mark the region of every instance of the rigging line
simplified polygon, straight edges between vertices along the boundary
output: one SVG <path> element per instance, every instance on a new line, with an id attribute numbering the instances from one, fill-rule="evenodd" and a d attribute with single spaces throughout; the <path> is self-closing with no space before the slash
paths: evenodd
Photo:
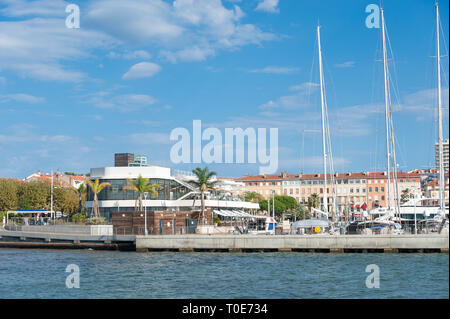
<path id="1" fill-rule="evenodd" d="M 325 131 L 326 141 L 324 141 L 326 144 L 327 163 L 326 164 L 329 168 L 330 181 L 329 183 L 332 195 L 332 207 L 334 212 L 336 212 L 335 197 L 336 193 L 335 192 L 335 187 L 336 189 L 334 174 L 335 174 L 334 167 L 332 151 L 331 137 L 328 113 L 328 105 L 327 101 L 326 86 L 324 82 L 323 84 L 324 103 Z M 324 186 L 324 192 L 328 192 Z M 322 64 L 324 64 L 323 57 L 322 58 Z M 327 66 L 326 62 L 324 66 Z"/>
<path id="2" fill-rule="evenodd" d="M 375 108 L 375 112 L 376 116 L 375 117 L 376 121 L 375 132 L 375 150 L 373 166 L 373 172 L 377 171 L 378 167 L 378 146 L 379 142 L 378 140 L 379 130 L 379 126 L 380 114 L 381 114 L 377 108 L 377 104 L 375 104 L 375 90 L 376 86 L 375 83 L 379 83 L 377 79 L 381 79 L 381 74 L 379 73 L 379 69 L 377 65 L 378 57 L 381 51 L 380 48 L 381 44 L 380 40 L 381 34 L 376 38 L 378 39 L 377 46 L 375 50 L 374 58 L 374 62 L 372 65 L 373 70 L 372 71 L 372 78 L 371 103 Z"/>
<path id="3" fill-rule="evenodd" d="M 428 131 L 427 138 L 423 142 L 428 144 L 433 140 L 433 147 L 427 147 L 427 151 L 425 153 L 425 159 L 427 162 L 427 167 L 431 167 L 434 156 L 434 143 L 436 140 L 436 132 L 437 114 L 436 109 L 433 105 L 437 105 L 437 95 L 432 93 L 430 124 L 427 131 Z M 436 88 L 436 68 L 434 65 L 434 60 L 430 59 L 426 59 L 425 85 L 427 87 Z M 431 32 L 429 39 L 428 52 L 427 56 L 432 58 L 433 52 L 433 48 L 435 45 L 436 28 L 434 27 Z"/>
<path id="4" fill-rule="evenodd" d="M 331 89 L 333 93 L 334 100 L 334 104 L 337 106 L 339 105 L 336 92 L 336 88 L 333 75 L 329 66 L 326 59 L 323 58 L 324 69 L 325 69 L 328 74 L 328 77 L 331 82 Z M 340 116 L 340 112 L 337 112 L 335 119 L 338 125 L 338 128 L 334 131 L 339 131 L 339 127 L 342 127 L 342 124 Z M 343 159 L 342 143 L 342 139 L 343 138 L 339 137 L 339 141 L 341 146 L 341 156 Z M 331 146 L 331 139 L 330 142 L 330 151 L 332 151 Z M 345 171 L 344 167 L 341 167 L 342 171 Z M 327 113 L 327 122 L 328 120 L 328 111 Z M 334 140 L 336 141 L 336 137 Z M 341 165 L 344 166 L 344 164 Z M 333 165 L 334 167 L 334 162 Z"/>
<path id="5" fill-rule="evenodd" d="M 440 39 L 442 44 L 444 45 L 444 53 L 447 53 L 443 56 L 448 56 L 448 50 L 445 38 L 445 34 L 442 26 L 442 21 L 443 20 L 439 19 L 439 24 L 441 32 L 442 30 L 442 35 L 443 35 Z"/>
<path id="6" fill-rule="evenodd" d="M 306 102 L 308 106 L 310 105 L 311 93 L 311 89 L 313 81 L 313 73 L 317 52 L 317 39 L 315 36 L 315 43 L 313 53 L 313 57 L 311 65 L 309 81 L 309 83 L 307 83 L 307 89 L 306 98 L 307 96 Z M 304 173 L 305 161 L 305 157 L 304 148 L 305 141 L 304 139 L 305 129 L 303 129 L 302 136 L 302 173 Z M 314 141 L 313 140 L 313 145 L 315 145 Z"/>

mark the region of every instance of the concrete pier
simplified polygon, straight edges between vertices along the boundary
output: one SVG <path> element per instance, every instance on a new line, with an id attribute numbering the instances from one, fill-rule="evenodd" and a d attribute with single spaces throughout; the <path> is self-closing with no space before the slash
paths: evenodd
<path id="1" fill-rule="evenodd" d="M 227 252 L 231 253 L 250 252 L 304 252 L 327 253 L 428 253 L 438 252 L 449 253 L 449 234 L 403 235 L 277 235 L 273 236 L 265 235 L 202 235 L 198 234 L 180 235 L 151 235 L 147 236 L 131 235 L 114 235 L 110 236 L 98 235 L 50 233 L 0 230 L 0 247 L 23 248 L 54 248 L 81 249 L 85 248 L 100 249 L 132 250 L 137 252 L 160 251 L 189 252 Z"/>
<path id="2" fill-rule="evenodd" d="M 21 231 L 10 231 L 0 229 L 0 248 L 43 248 L 66 249 L 85 249 L 89 248 L 93 249 L 122 250 L 135 250 L 135 235 L 94 235 L 75 233 L 52 233 Z"/>
<path id="3" fill-rule="evenodd" d="M 136 236 L 136 251 L 166 250 L 187 251 L 209 251 L 248 252 L 256 251 L 303 252 L 319 252 L 348 253 L 355 252 L 368 253 L 427 252 L 448 252 L 449 246 L 449 239 L 448 234 L 442 235 L 374 235 L 370 236 L 364 235 L 288 235 L 266 236 L 244 235 L 196 235 Z"/>

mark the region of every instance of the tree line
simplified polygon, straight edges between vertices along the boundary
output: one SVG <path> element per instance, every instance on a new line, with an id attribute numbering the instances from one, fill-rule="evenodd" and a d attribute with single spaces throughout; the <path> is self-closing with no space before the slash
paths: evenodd
<path id="1" fill-rule="evenodd" d="M 39 209 L 50 210 L 51 202 L 51 183 L 43 181 L 36 181 L 24 182 L 13 180 L 2 179 L 0 182 L 0 212 L 4 212 L 12 210 L 24 210 Z M 53 186 L 53 211 L 60 211 L 64 214 L 69 214 L 82 212 L 86 196 L 85 188 L 83 184 L 80 189 L 57 186 Z"/>
<path id="2" fill-rule="evenodd" d="M 311 208 L 320 208 L 320 196 L 316 193 L 310 195 L 306 203 L 298 203 L 295 198 L 287 195 L 275 195 L 273 199 L 265 199 L 260 193 L 252 191 L 254 192 L 247 192 L 245 195 L 245 200 L 250 202 L 259 203 L 260 209 L 266 211 L 271 211 L 275 210 L 275 216 L 280 217 L 283 215 L 288 215 L 292 216 L 294 220 L 303 219 L 307 219 L 311 217 Z"/>

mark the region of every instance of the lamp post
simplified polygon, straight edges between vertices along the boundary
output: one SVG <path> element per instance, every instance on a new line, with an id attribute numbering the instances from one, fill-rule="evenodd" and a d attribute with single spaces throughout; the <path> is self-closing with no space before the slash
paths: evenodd
<path id="1" fill-rule="evenodd" d="M 145 227 L 144 234 L 147 236 L 148 235 L 147 222 L 146 204 L 147 196 L 148 196 L 148 192 L 145 192 L 143 193 L 144 197 L 144 219 Z"/>
<path id="2" fill-rule="evenodd" d="M 275 192 L 273 189 L 272 194 L 272 207 L 273 217 L 275 221 L 275 216 L 274 201 Z"/>

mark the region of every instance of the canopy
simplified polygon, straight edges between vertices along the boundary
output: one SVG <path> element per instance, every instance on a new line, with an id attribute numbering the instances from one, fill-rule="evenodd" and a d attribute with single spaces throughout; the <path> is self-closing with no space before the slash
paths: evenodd
<path id="1" fill-rule="evenodd" d="M 245 218 L 266 218 L 266 216 L 260 216 L 252 215 L 242 211 L 238 210 L 214 210 L 213 212 L 218 215 L 220 215 L 226 217 Z"/>
<path id="2" fill-rule="evenodd" d="M 313 219 L 304 219 L 306 220 L 301 220 L 293 223 L 291 224 L 291 228 L 302 228 L 319 227 L 326 228 L 324 227 L 329 227 L 329 223 L 327 220 Z"/>

